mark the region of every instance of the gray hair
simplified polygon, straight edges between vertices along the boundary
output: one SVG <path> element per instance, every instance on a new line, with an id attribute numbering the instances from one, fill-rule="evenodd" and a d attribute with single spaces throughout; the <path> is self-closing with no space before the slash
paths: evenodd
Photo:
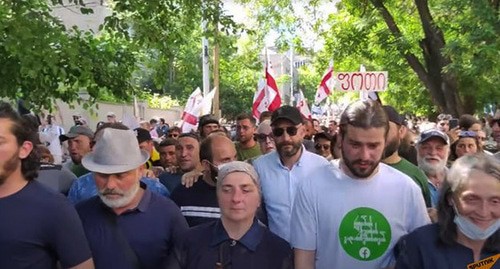
<path id="1" fill-rule="evenodd" d="M 449 201 L 454 193 L 460 192 L 465 184 L 471 180 L 470 176 L 473 171 L 480 171 L 492 176 L 500 182 L 500 161 L 488 155 L 480 153 L 475 154 L 465 155 L 455 161 L 448 173 L 443 187 L 441 191 L 438 206 L 438 223 L 440 228 L 439 235 L 441 240 L 447 244 L 454 244 L 457 235 L 456 226 L 454 222 L 455 212 Z M 484 249 L 497 253 L 500 252 L 500 230 L 495 233 L 485 242 Z"/>
<path id="2" fill-rule="evenodd" d="M 475 170 L 483 172 L 495 178 L 500 181 L 500 162 L 494 158 L 486 155 L 487 154 L 473 154 L 463 156 L 455 161 L 450 170 L 446 179 L 446 180 L 450 186 L 451 193 L 455 193 L 470 180 L 470 174 Z"/>

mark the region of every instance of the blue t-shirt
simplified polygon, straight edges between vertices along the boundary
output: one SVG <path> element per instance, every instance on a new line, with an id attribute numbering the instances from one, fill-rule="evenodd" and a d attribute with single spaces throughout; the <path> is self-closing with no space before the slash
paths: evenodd
<path id="1" fill-rule="evenodd" d="M 182 177 L 183 173 L 174 173 L 164 172 L 158 176 L 160 183 L 164 185 L 168 190 L 171 194 L 173 192 L 175 188 L 181 184 Z"/>
<path id="2" fill-rule="evenodd" d="M 221 221 L 218 221 L 204 224 L 191 228 L 184 237 L 184 240 L 179 251 L 180 257 L 181 268 L 186 269 L 218 268 L 214 265 L 219 261 L 225 265 L 230 263 L 230 268 L 245 269 L 284 269 L 293 268 L 292 250 L 289 244 L 285 240 L 274 234 L 256 220 L 242 238 L 238 240 L 231 239 L 224 228 Z"/>
<path id="3" fill-rule="evenodd" d="M 16 193 L 0 199 L 0 268 L 12 269 L 19 268 L 56 268 L 56 262 L 59 260 L 64 268 L 73 267 L 91 258 L 91 253 L 79 218 L 74 208 L 64 196 L 50 190 L 36 181 L 30 181 L 26 186 Z"/>
<path id="4" fill-rule="evenodd" d="M 96 196 L 77 204 L 76 208 L 81 219 L 92 251 L 96 268 L 117 268 L 124 269 L 133 268 L 127 258 L 122 241 L 118 240 L 114 231 L 111 220 L 116 221 L 119 230 L 137 256 L 141 269 L 147 269 L 166 268 L 167 258 L 170 254 L 172 249 L 180 242 L 180 235 L 186 231 L 188 226 L 176 205 L 169 199 L 161 196 L 146 189 L 137 207 L 118 216 Z M 141 188 L 145 188 L 145 184 L 141 184 Z"/>
<path id="5" fill-rule="evenodd" d="M 76 204 L 97 195 L 98 193 L 97 187 L 95 183 L 94 177 L 92 171 L 80 177 L 75 181 L 73 183 L 69 191 L 68 195 L 68 199 L 74 204 Z M 142 177 L 141 182 L 145 183 L 150 191 L 155 192 L 163 196 L 168 197 L 170 196 L 170 191 L 157 180 L 152 178 Z"/>

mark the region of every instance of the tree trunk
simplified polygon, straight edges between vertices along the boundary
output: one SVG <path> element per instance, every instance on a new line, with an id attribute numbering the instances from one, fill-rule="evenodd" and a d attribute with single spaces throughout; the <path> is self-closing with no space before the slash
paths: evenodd
<path id="1" fill-rule="evenodd" d="M 452 74 L 444 73 L 444 67 L 451 63 L 450 59 L 443 56 L 442 51 L 445 45 L 444 35 L 441 31 L 434 23 L 428 7 L 427 0 L 414 0 L 418 10 L 425 36 L 425 37 L 420 43 L 424 60 L 424 64 L 413 54 L 405 50 L 401 45 L 397 48 L 417 75 L 428 91 L 434 104 L 438 107 L 439 112 L 451 114 L 455 116 L 459 116 L 465 112 L 463 103 L 459 96 L 457 78 Z M 395 21 L 392 15 L 381 0 L 371 0 L 374 7 L 378 10 L 392 34 L 399 40 L 405 39 L 403 35 Z"/>

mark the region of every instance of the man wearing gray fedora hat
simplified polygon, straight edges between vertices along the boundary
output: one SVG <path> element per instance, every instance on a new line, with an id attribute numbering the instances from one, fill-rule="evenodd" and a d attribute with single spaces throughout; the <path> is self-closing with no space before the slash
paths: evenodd
<path id="1" fill-rule="evenodd" d="M 145 184 L 140 181 L 144 167 L 144 163 L 149 159 L 149 153 L 140 150 L 134 132 L 130 130 L 123 130 L 107 128 L 98 133 L 93 151 L 83 158 L 82 163 L 87 169 L 93 172 L 96 185 L 98 189 L 98 195 L 80 203 L 76 207 L 82 221 L 86 235 L 95 259 L 96 268 L 167 268 L 170 254 L 179 240 L 179 236 L 187 229 L 187 223 L 175 204 L 170 200 L 150 191 Z"/>

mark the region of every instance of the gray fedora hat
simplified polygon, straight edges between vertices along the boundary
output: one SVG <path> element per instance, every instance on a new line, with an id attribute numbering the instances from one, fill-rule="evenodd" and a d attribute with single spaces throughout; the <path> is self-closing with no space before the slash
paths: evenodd
<path id="1" fill-rule="evenodd" d="M 92 152 L 84 156 L 82 160 L 82 165 L 90 171 L 106 174 L 122 173 L 139 167 L 145 163 L 149 158 L 149 153 L 141 150 L 140 149 L 134 132 L 130 130 L 122 130 L 110 128 L 106 128 L 102 130 L 102 136 L 97 140 Z"/>

